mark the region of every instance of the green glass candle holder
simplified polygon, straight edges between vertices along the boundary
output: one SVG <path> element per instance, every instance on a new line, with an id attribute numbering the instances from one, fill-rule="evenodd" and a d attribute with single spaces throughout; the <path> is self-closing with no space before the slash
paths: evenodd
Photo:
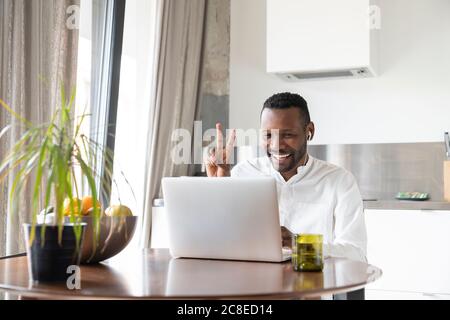
<path id="1" fill-rule="evenodd" d="M 292 261 L 293 267 L 295 271 L 323 271 L 323 236 L 319 234 L 294 234 L 293 238 L 292 249 Z"/>

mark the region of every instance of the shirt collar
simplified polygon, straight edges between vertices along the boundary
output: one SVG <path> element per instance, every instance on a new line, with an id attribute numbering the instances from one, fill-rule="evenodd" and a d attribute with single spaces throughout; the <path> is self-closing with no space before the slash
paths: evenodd
<path id="1" fill-rule="evenodd" d="M 306 164 L 297 168 L 297 174 L 287 181 L 285 181 L 285 180 L 281 174 L 276 170 L 274 168 L 272 164 L 268 158 L 270 165 L 270 171 L 273 177 L 274 176 L 275 176 L 277 180 L 285 184 L 292 184 L 297 182 L 301 179 L 309 172 L 313 162 L 314 162 L 314 158 L 308 154 L 307 155 L 307 160 Z"/>

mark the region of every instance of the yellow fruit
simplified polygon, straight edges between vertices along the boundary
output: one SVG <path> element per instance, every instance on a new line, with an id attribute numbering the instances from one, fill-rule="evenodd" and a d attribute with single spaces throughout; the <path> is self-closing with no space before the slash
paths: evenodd
<path id="1" fill-rule="evenodd" d="M 71 202 L 70 203 L 70 198 L 66 198 L 64 201 L 63 205 L 64 207 L 64 211 L 63 211 L 65 216 L 70 216 L 72 211 Z M 74 215 L 78 215 L 79 213 L 79 209 L 81 204 L 81 200 L 78 198 L 74 197 L 73 200 L 73 211 Z"/>
<path id="2" fill-rule="evenodd" d="M 82 215 L 86 216 L 90 214 L 90 209 L 93 209 L 94 204 L 93 203 L 93 197 L 91 196 L 86 196 L 84 197 L 83 197 L 81 206 L 82 210 L 82 212 L 81 210 Z M 97 201 L 96 204 L 97 208 L 101 209 L 101 205 L 99 201 Z"/>
<path id="3" fill-rule="evenodd" d="M 133 216 L 132 211 L 127 207 L 123 205 L 115 205 L 108 207 L 105 212 L 106 215 L 112 217 L 120 217 Z"/>
<path id="4" fill-rule="evenodd" d="M 85 215 L 86 216 L 92 216 L 94 212 L 94 208 L 90 208 Z M 100 212 L 100 217 L 104 216 L 105 214 L 100 208 L 99 214 Z"/>

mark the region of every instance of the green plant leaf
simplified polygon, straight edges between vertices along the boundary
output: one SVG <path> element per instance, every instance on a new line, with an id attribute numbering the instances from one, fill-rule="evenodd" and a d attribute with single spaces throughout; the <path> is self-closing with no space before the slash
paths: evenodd
<path id="1" fill-rule="evenodd" d="M 17 119 L 23 123 L 27 126 L 32 127 L 33 125 L 31 122 L 26 119 L 22 117 L 11 109 L 1 98 L 0 101 L 0 105 L 13 116 Z"/>

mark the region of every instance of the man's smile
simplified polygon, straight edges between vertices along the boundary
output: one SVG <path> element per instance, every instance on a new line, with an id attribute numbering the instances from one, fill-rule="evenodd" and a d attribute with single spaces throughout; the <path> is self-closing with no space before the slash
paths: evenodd
<path id="1" fill-rule="evenodd" d="M 269 157 L 276 161 L 278 164 L 283 165 L 291 161 L 293 154 L 291 153 L 281 152 L 273 153 L 269 152 Z"/>

